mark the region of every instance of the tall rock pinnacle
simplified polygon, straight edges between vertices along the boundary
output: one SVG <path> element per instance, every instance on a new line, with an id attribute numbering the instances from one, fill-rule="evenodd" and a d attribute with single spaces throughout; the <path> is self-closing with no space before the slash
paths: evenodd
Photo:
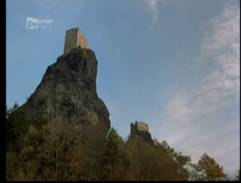
<path id="1" fill-rule="evenodd" d="M 57 59 L 57 62 L 49 66 L 43 77 L 41 82 L 35 91 L 24 105 L 20 107 L 20 110 L 27 111 L 27 115 L 30 117 L 35 117 L 39 115 L 46 117 L 49 120 L 59 120 L 71 122 L 78 122 L 83 124 L 103 126 L 107 131 L 110 127 L 109 112 L 103 101 L 97 96 L 96 88 L 97 66 L 97 60 L 93 51 L 87 48 L 81 48 L 82 43 L 77 42 L 72 44 L 65 44 L 65 53 Z M 77 36 L 73 34 L 72 36 Z"/>

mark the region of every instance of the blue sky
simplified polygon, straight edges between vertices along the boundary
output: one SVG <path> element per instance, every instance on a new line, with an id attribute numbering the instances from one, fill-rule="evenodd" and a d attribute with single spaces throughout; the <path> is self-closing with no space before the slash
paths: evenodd
<path id="1" fill-rule="evenodd" d="M 152 136 L 160 141 L 165 140 L 177 150 L 191 156 L 195 163 L 204 151 L 220 162 L 226 172 L 233 174 L 240 168 L 239 161 L 240 145 L 239 136 L 240 132 L 239 95 L 239 67 L 240 63 L 239 42 L 239 0 L 114 0 L 19 0 L 7 0 L 7 105 L 11 107 L 16 100 L 21 105 L 32 94 L 39 83 L 48 65 L 53 64 L 63 52 L 65 31 L 78 26 L 88 40 L 89 46 L 96 54 L 98 62 L 97 91 L 99 96 L 103 99 L 110 112 L 111 123 L 125 139 L 129 135 L 129 123 L 137 120 L 147 122 Z M 26 28 L 26 17 L 54 20 L 51 27 L 45 30 L 41 29 L 33 31 Z"/>

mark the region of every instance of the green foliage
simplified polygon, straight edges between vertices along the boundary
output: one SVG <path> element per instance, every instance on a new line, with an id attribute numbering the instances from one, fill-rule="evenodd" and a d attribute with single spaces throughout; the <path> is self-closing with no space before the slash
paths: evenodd
<path id="1" fill-rule="evenodd" d="M 9 148 L 12 149 L 14 148 L 17 152 L 22 148 L 23 140 L 23 139 L 26 134 L 27 128 L 28 130 L 29 125 L 33 125 L 38 129 L 40 129 L 42 125 L 46 124 L 47 122 L 47 120 L 41 116 L 40 115 L 38 116 L 31 117 L 27 115 L 26 114 L 21 108 L 19 108 L 16 102 L 12 108 L 8 109 L 6 121 L 6 143 L 7 151 Z"/>
<path id="2" fill-rule="evenodd" d="M 18 105 L 16 101 L 13 106 L 14 107 L 7 108 L 6 113 L 6 117 L 7 119 L 9 115 L 13 112 L 18 109 L 19 106 Z"/>
<path id="3" fill-rule="evenodd" d="M 6 176 L 7 180 L 57 180 L 65 181 L 70 180 L 76 181 L 81 180 L 221 180 L 224 176 L 222 168 L 218 165 L 216 161 L 205 154 L 201 158 L 198 164 L 192 164 L 190 157 L 177 152 L 164 141 L 161 143 L 155 141 L 154 145 L 144 141 L 138 137 L 124 142 L 115 129 L 111 128 L 107 134 L 100 128 L 88 125 L 84 126 L 78 123 L 69 123 L 61 121 L 48 121 L 40 117 L 30 118 L 23 114 L 17 104 L 8 110 L 7 125 L 7 141 L 6 164 Z"/>
<path id="4" fill-rule="evenodd" d="M 131 157 L 131 180 L 183 180 L 186 178 L 185 177 L 180 170 L 180 166 L 179 166 L 178 162 L 173 160 L 171 155 L 163 151 L 163 149 L 159 146 L 158 145 L 154 146 L 150 145 L 151 144 L 146 143 L 140 139 L 136 138 L 136 139 L 130 141 L 126 144 L 126 148 L 129 153 Z"/>
<path id="5" fill-rule="evenodd" d="M 108 133 L 107 136 L 107 142 L 110 143 L 116 144 L 119 145 L 123 145 L 124 143 L 124 142 L 121 136 L 119 136 L 119 135 L 115 129 L 113 128 L 111 128 Z"/>
<path id="6" fill-rule="evenodd" d="M 8 108 L 7 106 L 6 111 L 6 122 L 7 120 L 8 118 L 11 113 L 18 109 L 18 105 L 16 101 L 13 106 L 14 107 L 10 107 Z M 6 123 L 6 124 L 7 124 L 8 123 Z"/>
<path id="7" fill-rule="evenodd" d="M 223 180 L 225 178 L 225 174 L 223 173 L 223 169 L 214 159 L 210 157 L 205 153 L 201 156 L 201 157 L 198 163 L 198 169 L 203 170 L 205 171 L 206 175 L 204 178 L 206 180 Z"/>
<path id="8" fill-rule="evenodd" d="M 23 112 L 16 110 L 18 111 L 11 112 L 6 121 L 6 133 L 7 149 L 14 146 L 15 148 L 19 149 L 22 143 L 22 140 L 27 128 L 28 123 L 29 123 L 27 119 L 25 117 L 24 113 L 21 113 Z"/>

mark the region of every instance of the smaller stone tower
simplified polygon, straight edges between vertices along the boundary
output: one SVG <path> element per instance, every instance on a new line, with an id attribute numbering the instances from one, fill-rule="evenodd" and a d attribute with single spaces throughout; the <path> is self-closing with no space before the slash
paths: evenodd
<path id="1" fill-rule="evenodd" d="M 83 34 L 83 33 L 80 32 L 79 28 L 74 28 L 66 31 L 65 41 L 64 50 L 64 54 L 69 53 L 71 49 L 80 47 L 81 48 L 88 48 L 88 43 Z"/>
<path id="2" fill-rule="evenodd" d="M 133 124 L 132 122 L 130 126 L 131 130 L 131 133 L 129 139 L 129 140 L 132 139 L 136 139 L 134 138 L 139 137 L 141 138 L 146 142 L 150 144 L 153 144 L 153 139 L 152 141 L 151 134 L 149 132 L 148 124 L 144 122 L 139 122 L 137 121 Z"/>
<path id="3" fill-rule="evenodd" d="M 136 121 L 135 124 L 131 123 L 131 133 L 142 132 L 149 132 L 148 125 L 148 124 L 144 122 L 140 122 Z"/>

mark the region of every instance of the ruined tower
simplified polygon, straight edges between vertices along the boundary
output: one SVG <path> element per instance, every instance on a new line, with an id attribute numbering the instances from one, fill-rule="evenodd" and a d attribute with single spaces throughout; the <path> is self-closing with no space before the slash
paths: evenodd
<path id="1" fill-rule="evenodd" d="M 152 141 L 151 134 L 149 132 L 148 124 L 144 122 L 139 122 L 137 121 L 133 124 L 132 122 L 130 126 L 131 130 L 131 133 L 129 139 L 129 140 L 132 139 L 136 139 L 134 138 L 139 137 L 141 138 L 146 142 L 150 144 L 153 144 L 153 139 Z"/>
<path id="2" fill-rule="evenodd" d="M 149 132 L 148 126 L 149 125 L 144 122 L 140 122 L 136 121 L 135 124 L 131 123 L 131 133 L 141 132 L 139 131 L 144 132 Z"/>
<path id="3" fill-rule="evenodd" d="M 71 49 L 80 47 L 83 48 L 88 48 L 88 43 L 83 34 L 83 33 L 80 32 L 79 28 L 74 28 L 66 31 L 65 41 L 64 50 L 64 54 L 68 53 Z"/>

